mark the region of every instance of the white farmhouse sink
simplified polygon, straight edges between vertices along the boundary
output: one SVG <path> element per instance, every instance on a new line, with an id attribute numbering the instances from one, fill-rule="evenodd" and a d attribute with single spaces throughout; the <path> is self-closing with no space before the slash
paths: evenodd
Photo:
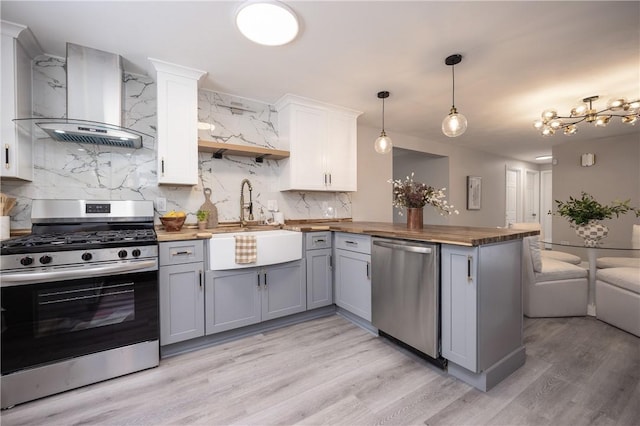
<path id="1" fill-rule="evenodd" d="M 302 258 L 302 232 L 283 230 L 266 230 L 264 231 L 245 231 L 229 233 L 214 234 L 209 241 L 209 264 L 211 270 L 223 270 L 244 268 L 268 265 L 286 262 L 296 260 Z M 257 262 L 248 264 L 237 264 L 235 261 L 235 235 L 255 235 L 257 242 Z"/>

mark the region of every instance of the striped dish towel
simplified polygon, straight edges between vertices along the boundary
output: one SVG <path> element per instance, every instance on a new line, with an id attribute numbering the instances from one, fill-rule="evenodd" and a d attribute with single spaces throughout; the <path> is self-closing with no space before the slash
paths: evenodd
<path id="1" fill-rule="evenodd" d="M 235 236 L 235 262 L 238 264 L 244 264 L 255 263 L 257 260 L 257 241 L 255 235 L 242 235 L 240 236 Z"/>

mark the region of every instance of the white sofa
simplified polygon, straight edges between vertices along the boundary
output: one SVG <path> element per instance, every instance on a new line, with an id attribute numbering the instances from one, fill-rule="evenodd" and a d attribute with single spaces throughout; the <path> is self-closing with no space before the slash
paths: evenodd
<path id="1" fill-rule="evenodd" d="M 550 317 L 583 316 L 587 315 L 588 291 L 588 271 L 576 265 L 550 258 L 541 257 L 538 236 L 523 238 L 523 312 L 528 317 Z"/>
<path id="2" fill-rule="evenodd" d="M 597 318 L 614 326 L 640 337 L 640 268 L 628 267 L 613 267 L 596 270 L 595 296 L 597 311 Z"/>
<path id="3" fill-rule="evenodd" d="M 581 264 L 582 260 L 580 257 L 572 254 L 560 251 L 552 250 L 541 250 L 541 256 L 545 258 L 550 258 L 561 261 L 577 265 Z M 525 230 L 536 230 L 540 231 L 539 238 L 540 243 L 544 239 L 543 232 L 540 223 L 534 222 L 517 222 L 510 224 L 510 228 L 514 229 Z"/>

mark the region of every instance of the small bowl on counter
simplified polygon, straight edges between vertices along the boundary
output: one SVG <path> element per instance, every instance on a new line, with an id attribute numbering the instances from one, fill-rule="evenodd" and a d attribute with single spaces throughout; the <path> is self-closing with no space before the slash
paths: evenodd
<path id="1" fill-rule="evenodd" d="M 179 232 L 182 228 L 185 222 L 186 217 L 160 217 L 160 220 L 164 227 L 166 232 Z"/>

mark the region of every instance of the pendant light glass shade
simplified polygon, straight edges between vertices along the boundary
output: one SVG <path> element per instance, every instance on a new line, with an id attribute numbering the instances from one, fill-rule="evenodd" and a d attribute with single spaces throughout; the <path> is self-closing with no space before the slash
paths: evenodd
<path id="1" fill-rule="evenodd" d="M 465 116 L 457 112 L 455 105 L 455 81 L 454 66 L 462 61 L 462 57 L 460 54 L 449 55 L 445 60 L 445 64 L 452 67 L 452 106 L 448 115 L 443 119 L 442 126 L 443 134 L 449 137 L 456 137 L 462 135 L 467 130 L 467 120 Z"/>
<path id="2" fill-rule="evenodd" d="M 459 113 L 458 114 L 454 106 L 451 110 L 450 114 L 445 117 L 442 123 L 442 130 L 445 135 L 449 137 L 456 137 L 462 135 L 466 131 L 467 127 L 467 120 L 465 116 Z"/>
<path id="3" fill-rule="evenodd" d="M 376 140 L 374 144 L 374 148 L 377 153 L 384 154 L 389 153 L 392 149 L 393 145 L 390 137 L 386 135 L 384 128 L 384 99 L 389 97 L 389 91 L 382 91 L 377 93 L 378 99 L 382 99 L 382 130 L 380 136 Z"/>
<path id="4" fill-rule="evenodd" d="M 391 151 L 393 145 L 391 138 L 388 137 L 384 131 L 382 131 L 380 137 L 377 138 L 374 145 L 375 151 L 380 154 L 385 154 Z"/>

